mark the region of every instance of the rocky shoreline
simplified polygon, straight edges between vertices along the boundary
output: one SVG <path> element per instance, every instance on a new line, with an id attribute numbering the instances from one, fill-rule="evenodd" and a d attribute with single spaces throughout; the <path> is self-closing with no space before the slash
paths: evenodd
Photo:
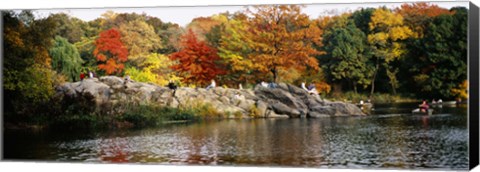
<path id="1" fill-rule="evenodd" d="M 182 87 L 178 88 L 174 97 L 170 88 L 155 85 L 150 83 L 145 83 L 132 81 L 125 83 L 122 78 L 114 76 L 104 76 L 99 78 L 84 79 L 83 81 L 75 82 L 68 82 L 56 87 L 56 97 L 65 102 L 76 103 L 74 102 L 86 101 L 91 104 L 96 111 L 101 111 L 105 113 L 114 113 L 118 110 L 114 108 L 116 104 L 128 102 L 136 104 L 149 104 L 174 108 L 183 108 L 200 104 L 208 104 L 215 108 L 218 112 L 226 114 L 228 118 L 250 118 L 253 110 L 255 117 L 264 118 L 298 118 L 302 117 L 313 118 L 340 116 L 360 116 L 365 115 L 358 107 L 353 104 L 341 102 L 333 102 L 314 95 L 309 95 L 307 91 L 293 85 L 281 83 L 275 88 L 269 88 L 258 85 L 253 89 L 235 89 L 218 87 L 211 89 Z"/>

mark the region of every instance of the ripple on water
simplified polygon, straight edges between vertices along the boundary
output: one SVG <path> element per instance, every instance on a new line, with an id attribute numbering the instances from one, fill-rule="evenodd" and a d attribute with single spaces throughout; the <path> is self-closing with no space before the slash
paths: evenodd
<path id="1" fill-rule="evenodd" d="M 426 118 L 399 114 L 388 114 L 386 115 L 374 115 L 363 118 L 336 118 L 320 120 L 284 120 L 274 121 L 270 120 L 244 121 L 224 121 L 216 123 L 202 124 L 170 128 L 160 128 L 113 135 L 103 135 L 90 139 L 67 141 L 59 141 L 50 145 L 56 149 L 56 159 L 92 162 L 132 162 L 166 164 L 199 164 L 222 165 L 262 165 L 301 166 L 344 168 L 372 168 L 376 167 L 389 168 L 433 168 L 464 169 L 468 168 L 468 147 L 467 143 L 468 133 L 465 127 L 453 125 L 449 120 L 464 120 L 452 115 L 445 115 Z M 438 123 L 449 124 L 443 126 Z"/>

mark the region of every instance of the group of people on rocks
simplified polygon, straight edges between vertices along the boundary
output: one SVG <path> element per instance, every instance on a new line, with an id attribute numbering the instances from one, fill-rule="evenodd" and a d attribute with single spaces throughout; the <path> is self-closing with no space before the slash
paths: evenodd
<path id="1" fill-rule="evenodd" d="M 302 82 L 301 87 L 311 95 L 318 95 L 318 91 L 316 89 L 314 84 L 313 83 L 311 84 L 307 87 L 305 87 L 305 82 Z M 83 81 L 88 75 L 88 78 L 92 78 L 96 77 L 96 75 L 93 71 L 89 70 L 87 71 L 89 72 L 81 72 L 80 75 L 80 80 Z M 171 96 L 175 96 L 175 93 L 178 87 L 173 81 L 174 80 L 169 80 L 167 87 L 173 91 Z M 260 85 L 267 88 L 276 88 L 278 84 L 271 82 L 273 83 L 267 83 L 263 81 L 260 84 Z M 216 87 L 216 83 L 214 79 L 212 79 L 211 82 L 206 88 L 207 91 L 211 89 Z M 126 89 L 127 85 L 126 84 L 133 81 L 128 74 L 124 78 L 124 85 Z M 238 85 L 239 89 L 243 89 L 242 83 Z"/>
<path id="2" fill-rule="evenodd" d="M 319 94 L 318 91 L 317 91 L 314 83 L 311 83 L 307 88 L 305 82 L 302 82 L 301 84 L 301 88 L 305 90 L 311 95 L 317 95 Z"/>
<path id="3" fill-rule="evenodd" d="M 88 72 L 81 72 L 80 75 L 80 79 L 82 82 L 85 78 L 86 77 L 88 76 L 88 78 L 93 78 L 97 75 L 92 71 L 88 70 Z"/>
<path id="4" fill-rule="evenodd" d="M 314 83 L 311 84 L 307 87 L 305 87 L 305 82 L 302 82 L 302 83 L 301 87 L 311 95 L 317 95 L 319 94 L 315 87 Z M 167 85 L 167 87 L 173 91 L 171 96 L 175 96 L 175 93 L 178 87 L 172 80 L 169 80 L 169 82 Z M 272 82 L 273 83 L 267 83 L 263 81 L 259 84 L 262 86 L 266 88 L 276 88 L 277 86 L 277 84 Z M 216 84 L 215 80 L 212 79 L 210 84 L 205 88 L 207 91 L 211 89 L 216 87 L 217 84 Z M 243 88 L 242 84 L 239 84 L 238 89 L 243 89 Z"/>

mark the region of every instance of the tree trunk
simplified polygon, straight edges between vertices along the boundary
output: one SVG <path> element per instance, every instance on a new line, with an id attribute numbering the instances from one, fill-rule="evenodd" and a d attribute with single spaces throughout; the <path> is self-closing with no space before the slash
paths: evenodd
<path id="1" fill-rule="evenodd" d="M 376 75 L 377 75 L 379 67 L 378 59 L 377 57 L 377 61 L 374 73 L 373 78 L 371 82 L 371 88 L 370 97 L 372 97 L 374 92 L 375 86 Z"/>
<path id="2" fill-rule="evenodd" d="M 274 69 L 271 69 L 271 71 L 273 75 L 273 82 L 276 83 L 277 83 L 277 72 L 276 68 L 272 68 Z"/>
<path id="3" fill-rule="evenodd" d="M 358 92 L 357 91 L 357 87 L 355 82 L 352 82 L 354 90 L 354 93 L 357 94 Z"/>

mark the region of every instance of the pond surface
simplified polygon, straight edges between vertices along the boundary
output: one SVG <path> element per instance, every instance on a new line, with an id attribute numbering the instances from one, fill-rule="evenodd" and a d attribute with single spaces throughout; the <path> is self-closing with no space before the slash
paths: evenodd
<path id="1" fill-rule="evenodd" d="M 169 164 L 193 164 L 251 166 L 284 166 L 307 167 L 352 168 L 389 168 L 414 169 L 430 168 L 467 170 L 468 166 L 468 148 L 467 107 L 444 107 L 436 110 L 432 116 L 412 115 L 409 113 L 417 104 L 386 104 L 375 106 L 372 115 L 364 117 L 340 117 L 313 119 L 274 119 L 228 120 L 187 124 L 178 124 L 146 129 L 111 131 L 41 131 L 37 132 L 25 131 L 4 131 L 4 159 L 11 160 L 55 161 L 82 162 L 115 162 Z"/>

